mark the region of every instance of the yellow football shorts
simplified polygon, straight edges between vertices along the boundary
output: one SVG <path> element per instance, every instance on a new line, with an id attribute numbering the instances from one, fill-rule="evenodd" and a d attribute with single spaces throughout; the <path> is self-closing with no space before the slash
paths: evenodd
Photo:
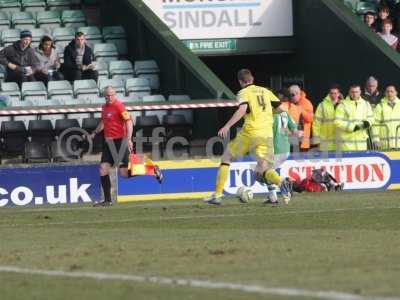
<path id="1" fill-rule="evenodd" d="M 246 155 L 250 155 L 258 161 L 265 161 L 273 166 L 274 159 L 273 144 L 273 138 L 267 138 L 266 135 L 254 134 L 250 134 L 242 130 L 237 134 L 237 135 L 228 145 L 228 150 L 234 158 L 242 157 Z"/>

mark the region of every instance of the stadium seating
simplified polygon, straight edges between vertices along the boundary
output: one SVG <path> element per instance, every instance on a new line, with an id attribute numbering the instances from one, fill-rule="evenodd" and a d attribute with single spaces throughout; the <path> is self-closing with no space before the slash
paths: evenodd
<path id="1" fill-rule="evenodd" d="M 1 34 L 1 41 L 3 46 L 5 47 L 12 44 L 17 41 L 20 40 L 20 30 L 18 29 L 9 29 L 7 30 L 3 30 Z"/>
<path id="2" fill-rule="evenodd" d="M 1 123 L 1 137 L 3 141 L 3 149 L 4 153 L 16 155 L 20 154 L 24 154 L 25 147 L 25 143 L 27 140 L 27 133 L 25 123 L 22 121 L 6 121 Z"/>
<path id="3" fill-rule="evenodd" d="M 70 9 L 72 3 L 71 0 L 47 0 L 47 5 L 50 11 L 51 10 L 61 11 Z"/>
<path id="4" fill-rule="evenodd" d="M 99 118 L 84 118 L 82 121 L 82 128 L 90 134 L 91 133 L 95 130 L 101 119 Z M 92 148 L 93 153 L 98 153 L 102 151 L 102 144 L 103 146 L 104 137 L 103 133 L 98 133 L 93 140 L 93 150 Z"/>
<path id="5" fill-rule="evenodd" d="M 164 96 L 159 94 L 157 95 L 151 95 L 143 96 L 142 98 L 144 103 L 145 102 L 165 102 L 166 100 Z"/>
<path id="6" fill-rule="evenodd" d="M 109 69 L 108 63 L 105 61 L 99 61 L 97 62 L 96 63 L 96 69 L 98 73 L 98 80 L 103 79 L 108 79 L 109 77 L 109 72 L 108 67 Z"/>
<path id="7" fill-rule="evenodd" d="M 1 90 L 0 94 L 2 95 L 9 96 L 12 101 L 19 101 L 21 98 L 21 93 L 18 84 L 14 82 L 3 82 L 1 85 Z"/>
<path id="8" fill-rule="evenodd" d="M 45 86 L 43 82 L 37 81 L 39 82 L 23 82 L 22 85 L 21 91 L 23 100 L 29 100 L 33 103 L 35 103 L 35 101 L 42 101 L 47 99 L 47 91 Z"/>
<path id="9" fill-rule="evenodd" d="M 54 162 L 60 162 L 65 161 L 69 159 L 79 159 L 78 151 L 79 147 L 79 143 L 76 139 L 72 139 L 67 146 L 68 138 L 76 134 L 81 134 L 78 132 L 71 131 L 72 128 L 80 128 L 79 123 L 76 119 L 58 119 L 55 123 L 55 133 L 57 137 L 58 141 L 57 142 L 53 142 L 51 151 Z M 66 130 L 70 130 L 67 133 Z"/>
<path id="10" fill-rule="evenodd" d="M 171 110 L 171 114 L 175 115 L 176 114 L 180 115 L 179 114 L 184 116 L 187 122 L 191 124 L 193 123 L 193 110 L 189 109 L 179 109 L 177 110 Z M 190 102 L 191 100 L 191 98 L 187 95 L 169 95 L 168 100 L 169 101 L 175 101 Z"/>
<path id="11" fill-rule="evenodd" d="M 134 71 L 136 76 L 140 78 L 147 78 L 149 81 L 151 89 L 156 90 L 160 89 L 159 74 L 159 69 L 157 63 L 153 60 L 147 60 L 145 61 L 135 61 L 134 66 Z"/>
<path id="12" fill-rule="evenodd" d="M 143 149 L 137 149 L 138 152 L 142 150 L 143 151 L 147 151 L 152 150 L 152 147 L 156 147 L 160 152 L 161 154 L 161 148 L 163 141 L 159 143 L 154 143 L 148 140 L 148 138 L 152 137 L 153 131 L 155 128 L 160 127 L 160 122 L 157 116 L 153 115 L 151 116 L 138 116 L 136 119 L 135 125 L 136 135 L 136 139 L 142 141 L 143 143 Z M 136 144 L 136 147 L 138 147 L 138 144 Z"/>
<path id="13" fill-rule="evenodd" d="M 77 28 L 79 27 L 83 27 L 87 25 L 86 17 L 83 11 L 79 10 L 63 10 L 62 13 L 61 18 L 62 22 L 65 27 L 73 27 Z"/>
<path id="14" fill-rule="evenodd" d="M 105 88 L 108 86 L 112 86 L 115 90 L 117 94 L 118 97 L 124 97 L 125 93 L 125 89 L 123 80 L 121 79 L 101 79 L 100 81 L 99 79 L 99 84 L 100 94 L 103 95 L 104 89 Z"/>
<path id="15" fill-rule="evenodd" d="M 126 92 L 129 97 L 133 97 L 136 96 L 140 98 L 151 94 L 151 89 L 149 83 L 149 81 L 145 78 L 131 78 L 126 80 L 125 85 Z"/>
<path id="16" fill-rule="evenodd" d="M 56 120 L 63 119 L 65 118 L 64 114 L 45 114 L 41 116 L 41 120 L 49 120 L 52 124 L 54 128 L 55 126 Z"/>
<path id="17" fill-rule="evenodd" d="M 29 122 L 32 120 L 37 120 L 38 116 L 36 115 L 21 115 L 19 116 L 14 116 L 13 119 L 15 121 L 22 121 L 25 125 L 25 127 L 28 127 Z"/>
<path id="18" fill-rule="evenodd" d="M 165 138 L 165 142 L 163 146 L 164 152 L 166 144 L 167 146 L 168 141 L 172 139 L 177 137 L 181 137 L 185 138 L 189 142 L 192 137 L 192 126 L 188 123 L 183 115 L 177 114 L 172 115 L 164 115 L 162 123 L 165 128 L 166 132 Z M 184 145 L 178 143 L 174 146 L 177 148 L 182 148 L 186 150 L 189 155 L 190 148 L 190 144 Z"/>
<path id="19" fill-rule="evenodd" d="M 95 26 L 87 26 L 83 27 L 79 27 L 77 30 L 77 32 L 81 32 L 85 34 L 86 40 L 88 45 L 93 49 L 94 44 L 98 44 L 103 42 L 103 38 L 101 32 L 99 28 Z"/>
<path id="20" fill-rule="evenodd" d="M 99 91 L 96 82 L 93 80 L 76 80 L 73 87 L 76 98 L 81 99 L 85 99 L 90 102 L 90 100 L 94 98 L 99 96 Z"/>
<path id="21" fill-rule="evenodd" d="M 0 30 L 4 30 L 9 29 L 11 25 L 11 21 L 10 21 L 8 16 L 6 12 L 0 11 Z"/>
<path id="22" fill-rule="evenodd" d="M 49 30 L 54 30 L 52 29 L 61 27 L 61 14 L 57 11 L 43 11 L 37 13 L 37 17 L 36 18 L 38 27 L 41 28 L 45 28 Z"/>
<path id="23" fill-rule="evenodd" d="M 33 142 L 37 142 L 45 144 L 50 145 L 51 143 L 54 139 L 54 131 L 53 126 L 50 120 L 31 120 L 30 122 L 29 120 L 28 131 L 28 135 L 31 141 Z"/>
<path id="24" fill-rule="evenodd" d="M 2 12 L 11 13 L 17 12 L 21 11 L 21 5 L 20 1 L 16 0 L 1 0 L 0 3 L 0 9 Z"/>
<path id="25" fill-rule="evenodd" d="M 44 35 L 48 34 L 48 31 L 42 28 L 34 28 L 36 29 L 31 29 L 32 36 L 32 40 L 31 47 L 35 48 L 39 46 L 40 42 L 40 41 Z"/>
<path id="26" fill-rule="evenodd" d="M 124 28 L 121 26 L 109 26 L 103 28 L 103 37 L 105 42 L 108 43 L 113 43 L 115 44 L 119 54 L 124 57 L 127 56 L 128 52 L 128 48 L 126 38 L 126 34 Z"/>
<path id="27" fill-rule="evenodd" d="M 94 47 L 94 56 L 96 61 L 105 61 L 109 62 L 114 60 L 118 60 L 118 54 L 117 49 L 115 45 L 111 43 L 101 43 L 99 44 L 95 44 Z"/>
<path id="28" fill-rule="evenodd" d="M 51 157 L 50 146 L 47 144 L 40 143 L 36 142 L 32 142 L 28 141 L 25 145 L 24 154 L 24 159 L 23 159 L 25 163 L 47 163 L 51 162 Z"/>
<path id="29" fill-rule="evenodd" d="M 21 6 L 22 10 L 32 12 L 40 12 L 45 10 L 46 8 L 46 2 L 43 0 L 22 0 L 21 2 Z"/>
<path id="30" fill-rule="evenodd" d="M 76 119 L 81 127 L 82 123 L 83 119 L 88 118 L 90 117 L 90 113 L 69 113 L 71 114 L 67 114 L 67 118 L 70 119 Z"/>
<path id="31" fill-rule="evenodd" d="M 11 20 L 12 26 L 16 29 L 34 29 L 36 26 L 36 21 L 32 13 L 30 12 L 16 12 L 12 14 Z"/>
<path id="32" fill-rule="evenodd" d="M 127 60 L 119 60 L 117 61 L 110 61 L 109 66 L 109 71 L 110 77 L 114 79 L 117 78 L 124 79 L 133 78 L 134 74 L 133 67 L 131 62 Z"/>
<path id="33" fill-rule="evenodd" d="M 49 98 L 53 100 L 53 99 L 64 100 L 70 99 L 73 97 L 74 93 L 73 94 L 73 89 L 69 81 L 50 81 L 48 84 L 48 94 Z"/>

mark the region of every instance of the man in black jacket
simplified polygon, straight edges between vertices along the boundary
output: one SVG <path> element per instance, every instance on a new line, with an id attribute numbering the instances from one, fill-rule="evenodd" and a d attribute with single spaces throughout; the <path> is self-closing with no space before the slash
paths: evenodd
<path id="1" fill-rule="evenodd" d="M 16 82 L 21 88 L 22 82 L 30 81 L 34 81 L 33 75 L 36 70 L 39 66 L 39 61 L 35 54 L 34 49 L 30 47 L 32 39 L 32 33 L 28 30 L 23 30 L 20 34 L 20 40 L 6 47 L 0 51 L 0 64 L 6 67 L 6 82 Z"/>
<path id="2" fill-rule="evenodd" d="M 93 51 L 86 43 L 85 35 L 81 32 L 77 32 L 75 35 L 75 39 L 71 41 L 64 51 L 64 63 L 62 67 L 63 72 L 66 79 L 70 81 L 85 79 L 94 79 L 97 83 L 98 73 L 95 69 L 95 65 L 92 60 L 93 58 Z"/>

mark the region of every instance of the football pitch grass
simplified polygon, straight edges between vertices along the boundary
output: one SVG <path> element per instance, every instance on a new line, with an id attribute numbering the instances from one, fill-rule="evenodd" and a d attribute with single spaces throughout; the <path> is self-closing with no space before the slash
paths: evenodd
<path id="1" fill-rule="evenodd" d="M 297 194 L 289 206 L 262 206 L 260 197 L 247 204 L 240 204 L 236 198 L 226 199 L 222 207 L 209 206 L 199 201 L 142 202 L 116 205 L 109 208 L 94 208 L 86 206 L 27 208 L 5 208 L 0 210 L 0 299 L 222 299 L 336 299 L 340 300 L 400 298 L 400 192 L 366 192 L 345 193 Z"/>

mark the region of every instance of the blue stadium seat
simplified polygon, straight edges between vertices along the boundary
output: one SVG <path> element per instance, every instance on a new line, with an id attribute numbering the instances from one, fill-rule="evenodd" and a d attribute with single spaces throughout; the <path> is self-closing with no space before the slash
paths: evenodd
<path id="1" fill-rule="evenodd" d="M 38 27 L 50 30 L 52 30 L 55 28 L 61 27 L 61 16 L 60 12 L 56 11 L 44 11 L 42 12 L 38 12 L 36 18 Z"/>
<path id="2" fill-rule="evenodd" d="M 151 94 L 151 90 L 149 81 L 145 78 L 131 78 L 126 80 L 125 86 L 126 92 L 128 96 L 137 96 L 140 98 Z"/>
<path id="3" fill-rule="evenodd" d="M 111 78 L 115 79 L 117 78 L 122 79 L 126 79 L 133 78 L 134 74 L 133 67 L 131 62 L 127 60 L 120 60 L 116 61 L 111 61 L 109 64 L 109 73 Z"/>
<path id="4" fill-rule="evenodd" d="M 36 26 L 36 20 L 34 16 L 31 12 L 16 12 L 12 14 L 11 21 L 12 24 L 15 29 L 22 29 L 20 30 L 27 29 L 34 29 Z"/>
<path id="5" fill-rule="evenodd" d="M 62 13 L 61 18 L 62 22 L 65 27 L 73 27 L 77 28 L 86 26 L 87 24 L 86 16 L 82 10 L 63 10 Z"/>
<path id="6" fill-rule="evenodd" d="M 134 66 L 134 70 L 137 77 L 142 78 L 146 78 L 149 80 L 151 89 L 156 90 L 158 90 L 160 86 L 159 77 L 159 68 L 157 64 L 154 60 L 147 60 L 143 61 L 135 61 Z"/>
<path id="7" fill-rule="evenodd" d="M 26 101 L 29 100 L 35 103 L 35 101 L 39 101 L 46 100 L 47 98 L 47 91 L 45 86 L 44 83 L 39 81 L 40 82 L 23 82 L 21 87 L 22 99 Z"/>
<path id="8" fill-rule="evenodd" d="M 94 44 L 94 56 L 96 61 L 105 61 L 109 62 L 114 60 L 118 60 L 118 53 L 115 45 L 111 43 L 102 43 L 98 44 Z"/>

